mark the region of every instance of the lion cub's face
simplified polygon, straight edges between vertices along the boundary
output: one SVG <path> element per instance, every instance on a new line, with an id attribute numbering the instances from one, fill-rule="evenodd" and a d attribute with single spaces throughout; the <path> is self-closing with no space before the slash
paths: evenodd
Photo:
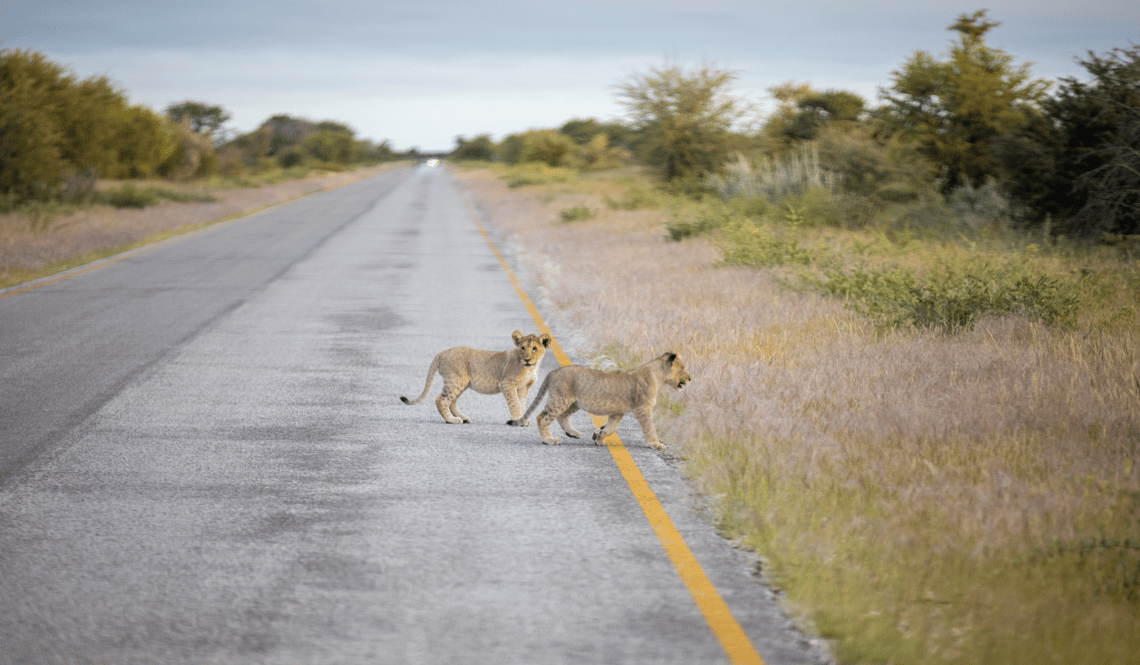
<path id="1" fill-rule="evenodd" d="M 692 380 L 683 361 L 678 357 L 674 355 L 669 364 L 670 370 L 668 377 L 668 382 L 679 390 L 687 383 Z"/>
<path id="2" fill-rule="evenodd" d="M 519 358 L 525 366 L 531 367 L 539 363 L 550 344 L 552 340 L 551 336 L 545 333 L 538 335 L 524 335 L 519 331 L 514 331 L 512 337 L 515 343 Z"/>

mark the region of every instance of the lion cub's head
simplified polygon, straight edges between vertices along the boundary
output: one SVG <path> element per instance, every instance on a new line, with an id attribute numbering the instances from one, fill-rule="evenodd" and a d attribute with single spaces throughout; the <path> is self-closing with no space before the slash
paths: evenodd
<path id="1" fill-rule="evenodd" d="M 676 353 L 668 352 L 665 356 L 665 363 L 668 373 L 665 381 L 679 390 L 692 379 L 684 363 Z"/>
<path id="2" fill-rule="evenodd" d="M 518 357 L 526 367 L 534 366 L 538 364 L 552 341 L 552 337 L 546 333 L 538 335 L 525 335 L 517 330 L 512 333 L 512 338 L 516 346 Z"/>

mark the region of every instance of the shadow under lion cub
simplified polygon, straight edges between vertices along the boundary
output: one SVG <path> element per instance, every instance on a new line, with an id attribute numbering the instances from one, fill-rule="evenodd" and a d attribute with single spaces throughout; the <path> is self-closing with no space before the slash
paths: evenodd
<path id="1" fill-rule="evenodd" d="M 632 412 L 638 420 L 648 445 L 661 451 L 665 448 L 658 437 L 653 419 L 653 411 L 661 385 L 669 385 L 679 390 L 692 379 L 677 353 L 668 352 L 632 370 L 605 371 L 574 365 L 557 368 L 547 376 L 529 407 L 523 412 L 526 397 L 536 381 L 541 362 L 552 340 L 550 334 L 524 335 L 517 330 L 512 333 L 514 349 L 499 352 L 474 349 L 469 347 L 454 347 L 437 354 L 430 365 L 423 393 L 413 401 L 402 395 L 401 402 L 412 405 L 422 402 L 428 395 L 437 372 L 443 377 L 444 387 L 436 402 L 437 409 L 446 422 L 452 424 L 470 423 L 470 419 L 458 410 L 457 400 L 469 387 L 483 394 L 503 393 L 511 415 L 508 425 L 525 427 L 544 396 L 549 395 L 546 406 L 536 419 L 542 443 L 554 445 L 562 442 L 550 432 L 550 423 L 556 419 L 569 437 L 580 438 L 582 434 L 569 423 L 569 416 L 580 410 L 608 418 L 602 428 L 593 434 L 595 444 L 604 446 L 604 439 L 615 431 L 625 414 Z"/>

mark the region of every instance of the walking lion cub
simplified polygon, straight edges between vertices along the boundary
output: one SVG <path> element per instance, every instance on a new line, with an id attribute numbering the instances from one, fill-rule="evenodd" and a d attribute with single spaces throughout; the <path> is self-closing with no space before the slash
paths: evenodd
<path id="1" fill-rule="evenodd" d="M 443 379 L 444 387 L 435 402 L 439 412 L 447 423 L 454 424 L 470 423 L 470 419 L 458 410 L 457 400 L 468 387 L 482 394 L 503 393 L 512 417 L 518 419 L 522 414 L 527 395 L 536 381 L 541 361 L 552 340 L 550 334 L 524 335 L 516 330 L 511 334 L 516 348 L 499 352 L 475 349 L 468 347 L 453 347 L 437 354 L 430 365 L 423 393 L 413 401 L 401 395 L 402 402 L 411 405 L 418 404 L 428 396 L 437 370 Z"/>
<path id="2" fill-rule="evenodd" d="M 550 421 L 557 420 L 567 435 L 577 439 L 582 435 L 569 423 L 569 416 L 581 409 L 591 414 L 607 417 L 606 424 L 592 436 L 596 445 L 604 445 L 603 440 L 615 430 L 626 413 L 633 412 L 641 426 L 647 445 L 659 450 L 666 449 L 658 437 L 653 419 L 653 410 L 660 387 L 665 384 L 680 390 L 691 378 L 682 360 L 674 353 L 668 352 L 632 370 L 608 372 L 575 365 L 560 367 L 549 373 L 523 417 L 510 420 L 507 424 L 514 426 L 525 426 L 545 394 L 550 393 L 546 406 L 536 420 L 543 444 L 559 444 L 560 440 L 551 435 Z"/>

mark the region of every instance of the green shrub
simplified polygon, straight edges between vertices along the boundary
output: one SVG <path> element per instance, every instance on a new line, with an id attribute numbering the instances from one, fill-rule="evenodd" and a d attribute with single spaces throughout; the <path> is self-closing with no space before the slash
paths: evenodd
<path id="1" fill-rule="evenodd" d="M 130 208 L 141 209 L 158 203 L 160 198 L 153 188 L 147 189 L 141 189 L 131 184 L 126 184 L 118 188 L 103 193 L 97 198 L 102 202 L 117 208 Z"/>
<path id="2" fill-rule="evenodd" d="M 717 229 L 734 224 L 739 224 L 747 222 L 746 218 L 728 204 L 715 199 L 710 199 L 701 203 L 677 206 L 671 212 L 670 219 L 666 224 L 666 229 L 671 240 L 676 241 L 705 234 Z"/>
<path id="3" fill-rule="evenodd" d="M 723 253 L 723 263 L 729 265 L 737 265 L 755 268 L 767 267 L 791 264 L 806 265 L 812 263 L 813 255 L 792 233 L 775 231 L 755 224 L 748 220 L 731 222 L 724 226 L 718 243 Z"/>
<path id="4" fill-rule="evenodd" d="M 576 172 L 570 169 L 549 167 L 541 163 L 528 163 L 511 167 L 504 176 L 509 187 L 514 188 L 533 185 L 540 185 L 570 183 L 576 179 Z"/>
<path id="5" fill-rule="evenodd" d="M 277 154 L 276 159 L 277 165 L 283 169 L 288 169 L 301 166 L 308 161 L 309 156 L 305 150 L 299 146 L 290 146 Z"/>
<path id="6" fill-rule="evenodd" d="M 663 202 L 663 193 L 651 187 L 636 185 L 625 190 L 623 198 L 616 200 L 606 196 L 606 205 L 615 210 L 643 210 L 660 208 Z"/>
<path id="7" fill-rule="evenodd" d="M 174 202 L 212 202 L 217 200 L 214 196 L 204 193 L 186 193 L 157 187 L 140 188 L 131 183 L 127 183 L 115 189 L 97 193 L 92 198 L 93 202 L 109 205 L 120 209 L 129 208 L 139 209 L 158 204 L 162 200 L 168 200 Z"/>
<path id="8" fill-rule="evenodd" d="M 858 269 L 847 272 L 841 269 L 824 269 L 825 280 L 808 280 L 824 292 L 849 299 L 849 307 L 873 320 L 881 329 L 905 327 L 940 329 L 947 332 L 970 329 L 984 315 L 1016 314 L 1038 319 L 1046 323 L 1066 326 L 1074 324 L 1080 299 L 1074 286 L 1046 276 L 1030 276 L 1008 265 L 1003 271 L 985 267 L 969 272 L 950 271 L 921 280 L 904 268 Z"/>
<path id="9" fill-rule="evenodd" d="M 559 214 L 562 221 L 566 223 L 578 221 L 586 221 L 594 218 L 596 214 L 595 211 L 584 205 L 579 205 L 561 210 Z"/>

